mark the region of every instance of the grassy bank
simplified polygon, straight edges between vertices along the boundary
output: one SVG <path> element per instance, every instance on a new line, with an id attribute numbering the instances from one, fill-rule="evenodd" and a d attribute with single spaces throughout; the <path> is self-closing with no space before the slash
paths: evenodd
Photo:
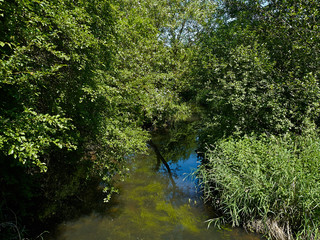
<path id="1" fill-rule="evenodd" d="M 206 153 L 206 164 L 202 165 L 199 171 L 205 198 L 213 204 L 222 215 L 211 221 L 216 224 L 230 223 L 234 226 L 244 226 L 252 230 L 264 233 L 269 237 L 275 239 L 320 239 L 320 148 L 320 138 L 314 133 L 301 136 L 286 135 L 281 137 L 267 136 L 245 136 L 241 138 L 230 138 L 220 141 Z"/>

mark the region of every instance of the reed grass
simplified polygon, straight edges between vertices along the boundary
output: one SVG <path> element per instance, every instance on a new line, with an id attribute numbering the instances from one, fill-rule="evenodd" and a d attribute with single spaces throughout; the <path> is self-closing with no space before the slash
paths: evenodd
<path id="1" fill-rule="evenodd" d="M 320 240 L 320 139 L 317 134 L 309 133 L 301 136 L 286 135 L 278 137 L 265 135 L 261 136 L 246 136 L 239 138 L 230 138 L 222 140 L 208 150 L 206 154 L 204 164 L 199 168 L 198 173 L 201 180 L 205 199 L 211 202 L 222 216 L 209 221 L 217 225 L 229 223 L 235 226 L 244 226 L 249 229 L 263 233 L 270 239 L 297 239 Z"/>

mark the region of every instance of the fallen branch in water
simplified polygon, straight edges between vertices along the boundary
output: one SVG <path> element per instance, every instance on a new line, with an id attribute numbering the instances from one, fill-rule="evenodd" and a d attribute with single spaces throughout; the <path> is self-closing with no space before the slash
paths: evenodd
<path id="1" fill-rule="evenodd" d="M 151 140 L 148 142 L 149 144 L 153 149 L 156 154 L 158 160 L 160 159 L 161 161 L 165 166 L 169 174 L 169 177 L 172 183 L 173 187 L 176 187 L 176 185 L 172 176 L 172 173 L 170 167 L 167 162 L 163 157 L 157 146 L 154 144 L 152 140 Z"/>

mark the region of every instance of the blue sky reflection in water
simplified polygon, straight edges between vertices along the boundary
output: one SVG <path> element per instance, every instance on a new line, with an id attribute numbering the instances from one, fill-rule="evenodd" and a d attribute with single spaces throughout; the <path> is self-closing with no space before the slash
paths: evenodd
<path id="1" fill-rule="evenodd" d="M 141 240 L 180 239 L 187 240 L 195 239 L 234 240 L 256 240 L 261 239 L 256 235 L 247 233 L 240 229 L 230 230 L 220 230 L 212 228 L 207 229 L 207 225 L 204 221 L 208 219 L 208 216 L 197 192 L 193 177 L 187 177 L 197 166 L 197 157 L 195 153 L 190 154 L 184 158 L 179 159 L 169 163 L 172 173 L 172 179 L 162 164 L 159 171 L 155 169 L 159 160 L 154 151 L 150 149 L 149 154 L 136 156 L 135 161 L 132 161 L 130 167 L 130 174 L 125 181 L 120 184 L 120 194 L 115 196 L 112 203 L 108 204 L 104 213 L 98 213 L 93 210 L 91 214 L 86 215 L 72 221 L 64 222 L 58 226 L 54 239 L 61 240 L 115 240 L 130 239 Z"/>

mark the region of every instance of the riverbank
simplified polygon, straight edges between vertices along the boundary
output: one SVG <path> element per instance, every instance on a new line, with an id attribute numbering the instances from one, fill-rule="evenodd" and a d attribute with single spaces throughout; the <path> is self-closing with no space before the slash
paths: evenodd
<path id="1" fill-rule="evenodd" d="M 271 136 L 246 136 L 239 138 L 230 138 L 218 141 L 214 148 L 209 149 L 206 153 L 206 163 L 201 166 L 198 172 L 201 179 L 205 199 L 221 212 L 222 216 L 211 220 L 212 223 L 217 225 L 230 223 L 234 226 L 243 226 L 248 229 L 262 233 L 273 239 L 295 239 L 316 240 L 320 239 L 319 229 L 320 225 L 320 181 L 320 174 L 319 170 L 320 160 L 320 139 L 315 132 L 299 136 L 287 135 L 279 137 Z"/>

